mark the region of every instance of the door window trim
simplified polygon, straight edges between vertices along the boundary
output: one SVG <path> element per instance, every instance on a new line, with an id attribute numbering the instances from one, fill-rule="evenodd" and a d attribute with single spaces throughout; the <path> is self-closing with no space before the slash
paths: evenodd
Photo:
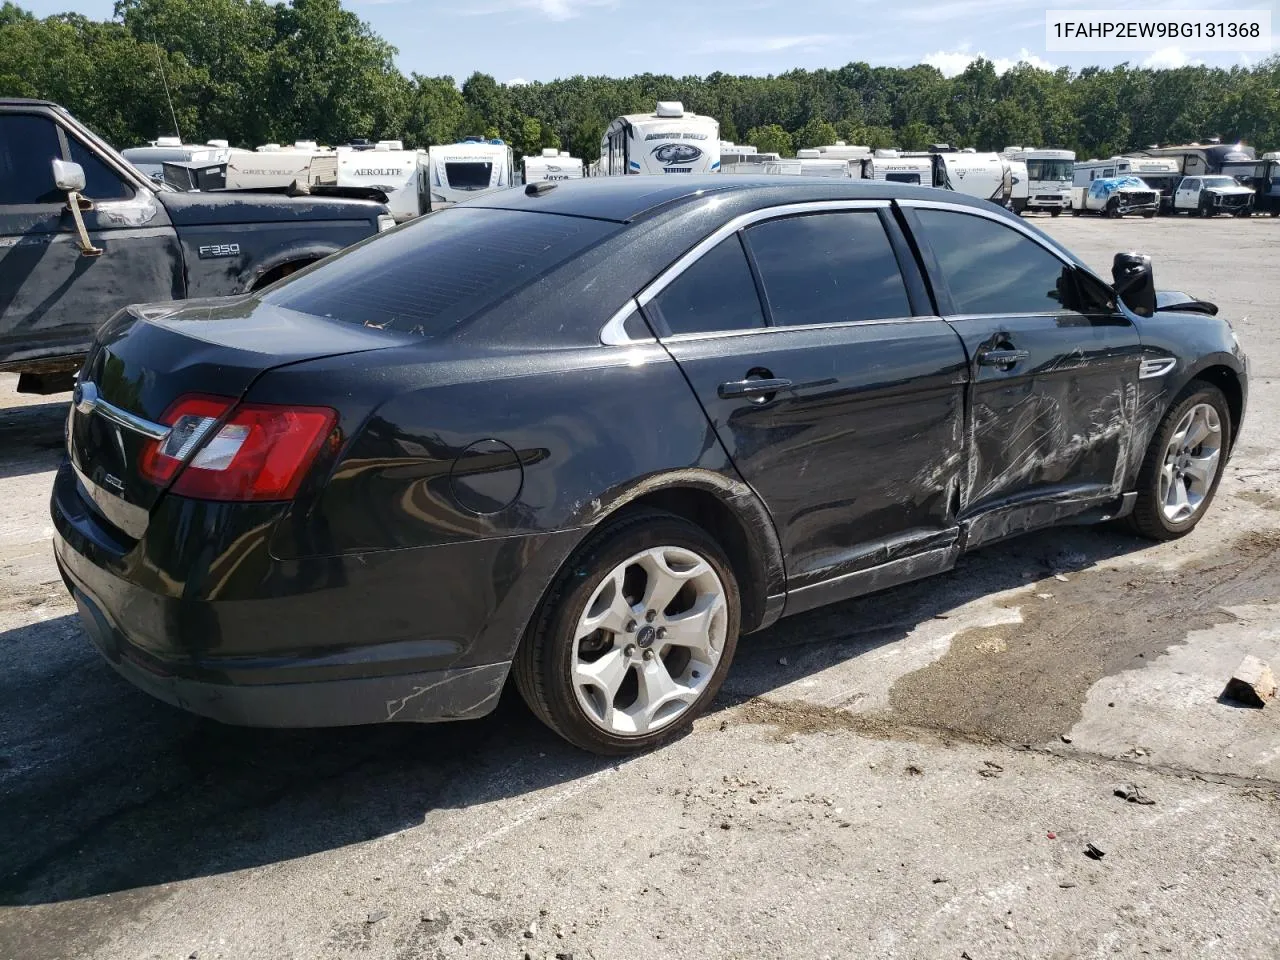
<path id="1" fill-rule="evenodd" d="M 860 199 L 787 203 L 750 211 L 730 220 L 702 239 L 655 278 L 636 295 L 628 300 L 600 330 L 600 341 L 602 345 L 619 346 L 658 342 L 656 337 L 637 339 L 628 335 L 624 328 L 625 321 L 638 307 L 642 309 L 721 241 L 747 227 L 764 221 L 803 214 L 860 210 L 875 210 L 890 209 L 893 201 L 889 199 Z M 837 323 L 782 327 L 755 327 L 745 330 L 731 330 L 681 334 L 665 337 L 664 341 L 694 339 L 787 330 L 819 329 L 856 324 L 891 322 L 883 320 L 862 320 Z"/>

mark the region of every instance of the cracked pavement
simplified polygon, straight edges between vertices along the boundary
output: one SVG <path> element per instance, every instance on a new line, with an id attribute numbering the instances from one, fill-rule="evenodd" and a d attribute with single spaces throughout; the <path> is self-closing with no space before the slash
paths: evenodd
<path id="1" fill-rule="evenodd" d="M 689 735 L 662 751 L 619 763 L 578 753 L 541 728 L 509 689 L 495 715 L 473 722 L 310 731 L 257 731 L 218 726 L 155 702 L 114 675 L 83 638 L 50 556 L 47 494 L 60 449 L 64 398 L 19 398 L 11 375 L 0 375 L 0 802 L 0 960 L 189 958 L 688 957 L 1198 957 L 1275 958 L 1280 936 L 1280 705 L 1248 711 L 1217 700 L 1229 673 L 1246 652 L 1280 666 L 1280 426 L 1274 417 L 1280 361 L 1277 221 L 1035 219 L 1106 274 L 1115 249 L 1151 252 L 1159 288 L 1185 289 L 1219 303 L 1252 357 L 1251 413 L 1211 514 L 1190 538 L 1157 547 L 1108 529 L 1074 527 L 1037 534 L 979 551 L 944 576 L 798 616 L 744 640 L 720 701 Z M 1128 783 L 1156 802 L 1148 807 L 1114 794 Z"/>

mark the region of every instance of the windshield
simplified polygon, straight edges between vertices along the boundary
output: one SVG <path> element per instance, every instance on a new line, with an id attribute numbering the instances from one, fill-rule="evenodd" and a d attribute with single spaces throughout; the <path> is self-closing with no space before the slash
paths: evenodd
<path id="1" fill-rule="evenodd" d="M 1064 159 L 1060 160 L 1033 159 L 1026 161 L 1029 180 L 1036 180 L 1059 181 L 1071 179 L 1073 174 L 1073 161 Z"/>
<path id="2" fill-rule="evenodd" d="M 1240 185 L 1232 178 L 1227 176 L 1212 176 L 1203 178 L 1203 186 L 1209 188 L 1235 187 Z"/>
<path id="3" fill-rule="evenodd" d="M 486 189 L 491 185 L 492 162 L 469 161 L 465 162 L 446 162 L 444 166 L 447 184 L 450 188 L 460 190 L 475 190 Z"/>
<path id="4" fill-rule="evenodd" d="M 276 286 L 262 297 L 264 302 L 301 312 L 376 328 L 430 337 L 438 335 L 529 283 L 619 229 L 616 223 L 582 218 L 503 210 L 459 208 L 434 213 L 350 248 Z"/>

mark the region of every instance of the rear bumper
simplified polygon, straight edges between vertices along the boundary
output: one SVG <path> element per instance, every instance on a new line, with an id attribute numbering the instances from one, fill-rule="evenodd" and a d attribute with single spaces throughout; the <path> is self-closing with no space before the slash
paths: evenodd
<path id="1" fill-rule="evenodd" d="M 575 532 L 468 542 L 313 561 L 274 561 L 264 548 L 234 555 L 239 569 L 259 569 L 242 584 L 221 572 L 217 541 L 206 532 L 187 528 L 187 536 L 215 557 L 194 568 L 155 570 L 165 545 L 144 540 L 124 552 L 112 551 L 75 488 L 74 474 L 64 467 L 55 482 L 52 506 L 55 557 L 91 640 L 109 663 L 129 681 L 157 698 L 192 712 L 231 724 L 276 727 L 338 726 L 396 721 L 425 722 L 474 718 L 488 713 L 497 703 L 516 647 L 548 581 L 582 534 Z M 182 530 L 161 508 L 148 530 Z"/>

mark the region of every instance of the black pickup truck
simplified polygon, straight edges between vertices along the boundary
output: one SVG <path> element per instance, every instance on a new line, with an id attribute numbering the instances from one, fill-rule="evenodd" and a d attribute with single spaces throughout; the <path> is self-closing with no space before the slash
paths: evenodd
<path id="1" fill-rule="evenodd" d="M 344 198 L 253 193 L 179 193 L 152 182 L 62 108 L 46 101 L 0 98 L 0 371 L 20 372 L 19 391 L 45 393 L 68 389 L 98 325 L 127 304 L 236 294 L 255 289 L 394 224 L 385 206 L 377 202 Z"/>

